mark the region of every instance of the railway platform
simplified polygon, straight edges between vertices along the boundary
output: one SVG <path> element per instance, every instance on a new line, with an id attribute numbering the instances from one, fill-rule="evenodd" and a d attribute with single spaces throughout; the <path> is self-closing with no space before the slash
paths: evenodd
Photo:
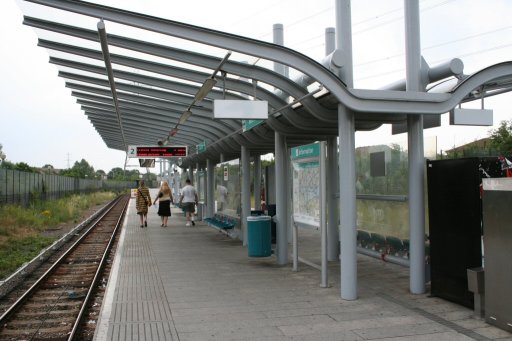
<path id="1" fill-rule="evenodd" d="M 95 335 L 95 340 L 178 340 L 182 341 L 211 340 L 435 340 L 512 340 L 512 334 L 496 328 L 473 316 L 473 311 L 459 305 L 427 295 L 411 295 L 408 290 L 409 282 L 408 269 L 365 256 L 358 255 L 358 268 L 359 298 L 353 302 L 340 299 L 339 262 L 329 264 L 329 288 L 320 288 L 320 271 L 301 263 L 298 272 L 292 272 L 291 265 L 278 266 L 273 256 L 265 258 L 250 258 L 241 242 L 230 238 L 202 222 L 196 222 L 195 226 L 186 227 L 183 212 L 174 208 L 167 228 L 162 228 L 154 206 L 150 208 L 147 228 L 140 228 L 135 209 L 135 201 L 131 200 L 118 246 Z M 301 257 L 320 262 L 320 241 L 316 231 L 311 230 L 301 234 L 299 245 Z M 157 190 L 151 190 L 153 199 Z"/>

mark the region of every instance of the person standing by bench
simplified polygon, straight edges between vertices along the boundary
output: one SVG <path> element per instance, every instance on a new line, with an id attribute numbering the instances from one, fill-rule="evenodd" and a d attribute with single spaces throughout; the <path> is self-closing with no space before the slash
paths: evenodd
<path id="1" fill-rule="evenodd" d="M 197 193 L 195 189 L 191 184 L 191 180 L 187 178 L 185 187 L 182 188 L 181 193 L 179 204 L 180 202 L 180 207 L 182 207 L 185 212 L 186 216 L 186 221 L 187 219 L 186 226 L 196 225 L 195 223 L 191 218 L 195 211 L 195 207 L 198 203 L 198 198 Z"/>

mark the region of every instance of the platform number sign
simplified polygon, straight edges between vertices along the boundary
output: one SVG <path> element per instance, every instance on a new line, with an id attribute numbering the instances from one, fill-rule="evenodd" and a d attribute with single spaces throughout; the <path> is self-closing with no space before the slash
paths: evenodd
<path id="1" fill-rule="evenodd" d="M 129 146 L 128 153 L 128 157 L 134 158 L 137 157 L 136 152 L 136 146 Z"/>

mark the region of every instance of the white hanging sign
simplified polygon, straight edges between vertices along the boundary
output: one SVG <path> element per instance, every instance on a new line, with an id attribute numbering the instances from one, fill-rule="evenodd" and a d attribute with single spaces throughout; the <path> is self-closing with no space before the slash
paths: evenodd
<path id="1" fill-rule="evenodd" d="M 214 118 L 219 119 L 268 119 L 268 101 L 236 100 L 214 100 Z"/>

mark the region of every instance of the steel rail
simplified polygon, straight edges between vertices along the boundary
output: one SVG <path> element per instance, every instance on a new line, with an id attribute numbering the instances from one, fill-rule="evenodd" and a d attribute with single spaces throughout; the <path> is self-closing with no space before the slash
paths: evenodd
<path id="1" fill-rule="evenodd" d="M 98 278 L 101 274 L 103 270 L 108 257 L 110 251 L 114 242 L 117 232 L 122 223 L 129 201 L 128 199 L 119 217 L 114 230 L 111 235 L 110 239 L 99 263 L 98 268 L 95 274 L 82 305 L 74 324 L 70 334 L 69 335 L 67 340 L 69 341 L 74 340 L 76 333 L 77 333 L 87 306 L 91 297 L 98 280 Z"/>
<path id="2" fill-rule="evenodd" d="M 106 214 L 110 212 L 115 205 L 120 201 L 122 197 L 118 197 L 116 200 L 112 201 L 110 205 L 104 208 L 105 212 L 100 216 L 96 220 L 86 232 L 53 264 L 40 278 L 5 311 L 0 318 L 0 326 L 5 325 L 6 321 L 19 307 L 36 289 L 60 264 L 81 242 Z"/>

